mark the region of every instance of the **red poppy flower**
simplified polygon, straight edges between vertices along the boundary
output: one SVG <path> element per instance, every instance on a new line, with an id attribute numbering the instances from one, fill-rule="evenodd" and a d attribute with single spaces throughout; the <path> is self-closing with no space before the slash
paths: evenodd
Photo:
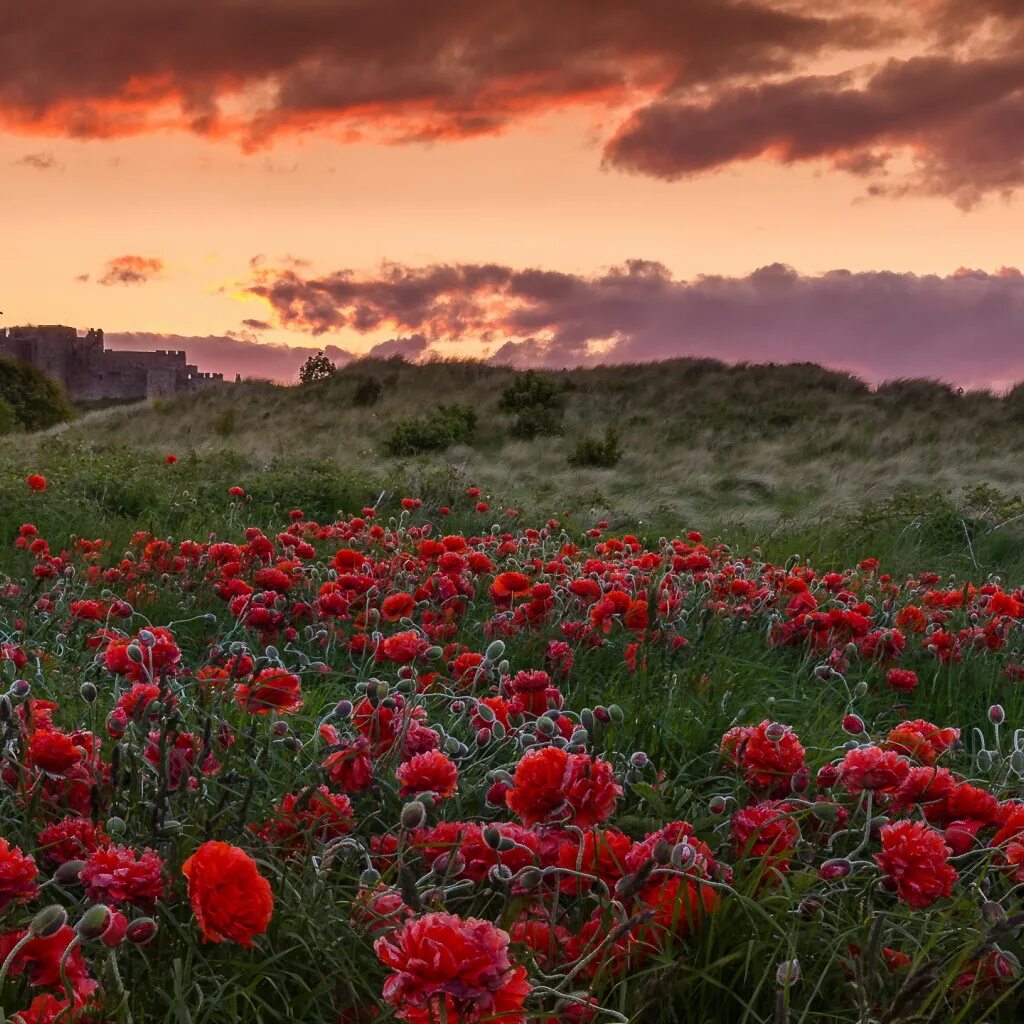
<path id="1" fill-rule="evenodd" d="M 430 750 L 414 756 L 398 767 L 396 775 L 401 785 L 398 795 L 405 797 L 430 792 L 441 798 L 451 797 L 457 789 L 458 773 L 456 765 L 444 754 L 438 750 Z"/>
<path id="2" fill-rule="evenodd" d="M 163 862 L 154 850 L 146 848 L 141 855 L 129 847 L 111 844 L 100 848 L 91 854 L 79 876 L 89 898 L 113 906 L 128 902 L 146 911 L 151 911 L 164 892 Z"/>
<path id="3" fill-rule="evenodd" d="M 254 937 L 265 932 L 273 912 L 273 896 L 269 882 L 261 876 L 254 860 L 241 849 L 225 842 L 207 841 L 182 865 L 182 871 L 188 881 L 188 896 L 205 942 L 231 941 L 245 947 L 252 946 Z"/>
<path id="4" fill-rule="evenodd" d="M 12 846 L 4 839 L 0 839 L 0 911 L 13 903 L 25 903 L 32 899 L 39 890 L 35 880 L 39 872 L 33 858 L 24 854 L 19 848 Z"/>
<path id="5" fill-rule="evenodd" d="M 40 493 L 46 491 L 47 483 L 45 477 L 39 474 L 33 474 L 26 477 L 26 483 L 32 492 Z"/>
<path id="6" fill-rule="evenodd" d="M 263 715 L 273 711 L 283 714 L 293 714 L 303 707 L 301 692 L 301 681 L 299 677 L 284 670 L 271 668 L 262 671 L 248 683 L 235 684 L 234 693 L 236 703 L 250 714 Z"/>
<path id="7" fill-rule="evenodd" d="M 948 897 L 958 876 L 956 871 L 948 862 L 950 851 L 940 832 L 918 821 L 899 821 L 883 826 L 881 830 L 882 852 L 874 858 L 886 875 L 888 884 L 897 891 L 900 900 L 916 908 L 926 908 L 942 897 Z"/>
<path id="8" fill-rule="evenodd" d="M 506 795 L 507 806 L 528 826 L 554 818 L 566 817 L 571 824 L 585 829 L 602 821 L 613 813 L 617 799 L 622 792 L 608 763 L 584 754 L 570 754 L 556 747 L 545 747 L 527 752 L 517 764 L 513 779 L 513 787 Z"/>
<path id="9" fill-rule="evenodd" d="M 434 1024 L 439 1021 L 498 1024 L 525 1024 L 524 1000 L 530 991 L 524 968 L 513 966 L 508 955 L 509 935 L 489 922 L 472 918 L 463 919 L 449 913 L 430 913 L 410 921 L 394 934 L 377 939 L 374 948 L 380 961 L 392 971 L 383 988 L 383 997 L 396 1011 L 396 1016 L 410 1024 Z"/>

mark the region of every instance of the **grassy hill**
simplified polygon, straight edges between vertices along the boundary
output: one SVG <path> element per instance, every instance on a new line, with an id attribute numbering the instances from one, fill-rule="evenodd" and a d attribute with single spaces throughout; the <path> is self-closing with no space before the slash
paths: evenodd
<path id="1" fill-rule="evenodd" d="M 982 391 L 960 394 L 940 382 L 904 379 L 872 389 L 853 376 L 812 365 L 726 365 L 713 360 L 683 360 L 547 373 L 564 403 L 558 434 L 526 440 L 513 436 L 514 416 L 501 408 L 501 396 L 517 376 L 515 371 L 470 361 L 449 361 L 415 365 L 396 360 L 355 362 L 326 381 L 292 388 L 259 381 L 220 386 L 182 398 L 102 411 L 66 427 L 67 436 L 102 445 L 125 442 L 163 452 L 236 453 L 252 461 L 311 459 L 352 472 L 408 479 L 414 486 L 440 467 L 451 468 L 460 478 L 516 501 L 567 511 L 605 512 L 628 521 L 728 518 L 756 524 L 778 519 L 803 521 L 844 511 L 906 491 L 960 494 L 964 488 L 984 483 L 1010 495 L 1024 490 L 1024 386 L 1001 398 Z M 388 455 L 385 446 L 400 421 L 430 415 L 440 404 L 473 406 L 478 424 L 471 439 L 419 457 Z M 609 426 L 619 432 L 622 456 L 613 468 L 569 465 L 569 455 L 583 436 L 602 437 Z M 380 383 L 380 401 L 368 406 L 356 404 L 357 389 L 369 378 Z"/>

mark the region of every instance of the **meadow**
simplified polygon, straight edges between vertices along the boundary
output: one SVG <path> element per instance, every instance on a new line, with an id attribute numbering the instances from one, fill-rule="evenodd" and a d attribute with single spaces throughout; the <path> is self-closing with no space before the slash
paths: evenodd
<path id="1" fill-rule="evenodd" d="M 712 362 L 576 373 L 516 409 L 512 371 L 470 366 L 367 365 L 298 389 L 260 383 L 92 414 L 54 433 L 7 437 L 0 450 L 0 1021 L 32 1022 L 483 1022 L 487 1021 L 897 1024 L 1019 1020 L 1024 832 L 1024 568 L 1016 396 L 962 395 L 923 381 L 876 390 L 816 368 L 726 368 Z M 403 421 L 455 404 L 475 407 L 474 431 L 434 451 L 388 454 L 387 442 L 465 425 L 459 417 L 398 431 Z M 600 437 L 618 429 L 619 459 L 607 466 L 568 464 L 582 436 Z M 534 437 L 510 436 L 523 410 L 543 427 Z M 374 401 L 359 405 L 354 394 L 369 376 L 382 382 Z"/>

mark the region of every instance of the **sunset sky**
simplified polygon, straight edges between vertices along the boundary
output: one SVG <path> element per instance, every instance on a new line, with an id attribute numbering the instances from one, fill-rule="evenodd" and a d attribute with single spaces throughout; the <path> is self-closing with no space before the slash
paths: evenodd
<path id="1" fill-rule="evenodd" d="M 281 347 L 325 348 L 338 361 L 366 351 L 472 355 L 525 365 L 568 365 L 692 355 L 761 361 L 815 360 L 869 377 L 938 376 L 969 386 L 1004 387 L 1024 372 L 1024 150 L 1024 3 L 1019 0 L 842 0 L 813 4 L 799 0 L 147 0 L 56 0 L 40 7 L 24 5 L 0 25 L 1 326 L 32 322 L 104 327 L 116 347 L 185 347 L 204 369 L 291 378 L 304 354 Z"/>

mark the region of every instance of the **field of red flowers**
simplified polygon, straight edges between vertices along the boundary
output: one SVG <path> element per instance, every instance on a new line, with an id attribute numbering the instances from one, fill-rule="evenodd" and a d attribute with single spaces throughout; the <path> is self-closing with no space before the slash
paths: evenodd
<path id="1" fill-rule="evenodd" d="M 167 538 L 158 522 L 123 546 L 41 530 L 52 491 L 40 475 L 20 485 L 37 516 L 19 527 L 0 593 L 0 1024 L 406 1021 L 410 1024 L 658 1021 L 898 1023 L 1019 1020 L 1024 855 L 1024 590 L 1000 578 L 952 579 L 926 570 L 895 578 L 872 556 L 844 569 L 768 561 L 691 533 L 646 544 L 597 523 L 583 534 L 492 512 L 472 487 L 460 500 L 479 527 L 448 532 L 449 509 L 406 497 L 399 506 L 317 523 L 296 508 L 272 529 L 246 525 L 253 508 L 242 485 L 223 495 L 234 535 Z"/>

